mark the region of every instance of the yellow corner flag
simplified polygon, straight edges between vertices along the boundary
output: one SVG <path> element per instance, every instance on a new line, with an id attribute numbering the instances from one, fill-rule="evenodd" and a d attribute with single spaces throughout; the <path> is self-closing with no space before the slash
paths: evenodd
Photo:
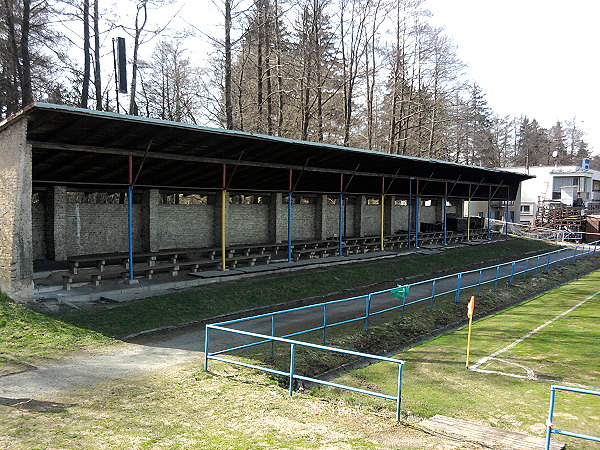
<path id="1" fill-rule="evenodd" d="M 470 344 L 472 325 L 472 316 L 473 318 L 475 300 L 474 296 L 471 296 L 469 303 L 468 301 L 467 310 L 467 315 L 469 319 L 468 338 L 467 346 L 466 367 L 468 368 L 469 364 L 470 348 Z"/>

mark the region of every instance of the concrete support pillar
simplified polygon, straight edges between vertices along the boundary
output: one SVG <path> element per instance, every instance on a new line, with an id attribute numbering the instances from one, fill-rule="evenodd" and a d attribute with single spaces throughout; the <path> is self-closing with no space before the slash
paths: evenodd
<path id="1" fill-rule="evenodd" d="M 142 248 L 146 251 L 157 251 L 161 249 L 158 209 L 161 202 L 160 192 L 156 189 L 143 190 L 142 201 Z"/>
<path id="2" fill-rule="evenodd" d="M 364 213 L 366 205 L 366 198 L 363 194 L 359 196 L 356 196 L 356 203 L 354 209 L 354 236 L 359 237 L 365 236 L 365 232 Z"/>
<path id="3" fill-rule="evenodd" d="M 67 191 L 66 186 L 50 186 L 46 192 L 46 234 L 48 257 L 56 261 L 64 261 L 69 255 L 66 228 L 67 230 Z"/>
<path id="4" fill-rule="evenodd" d="M 32 235 L 32 153 L 31 146 L 27 145 L 27 119 L 22 119 L 0 132 L 0 290 L 16 301 L 25 301 L 33 299 L 33 258 Z"/>
<path id="5" fill-rule="evenodd" d="M 322 195 L 317 195 L 316 201 L 315 224 L 315 238 L 318 240 L 323 240 L 327 238 L 326 234 L 327 214 L 327 195 L 320 194 Z"/>
<path id="6" fill-rule="evenodd" d="M 385 196 L 384 215 L 384 235 L 388 236 L 392 234 L 399 229 L 398 216 L 398 209 L 395 205 L 395 196 L 389 195 Z"/>
<path id="7" fill-rule="evenodd" d="M 283 204 L 283 193 L 273 193 L 271 196 L 271 200 L 269 208 L 269 240 L 275 243 L 279 243 L 287 240 L 287 204 Z"/>

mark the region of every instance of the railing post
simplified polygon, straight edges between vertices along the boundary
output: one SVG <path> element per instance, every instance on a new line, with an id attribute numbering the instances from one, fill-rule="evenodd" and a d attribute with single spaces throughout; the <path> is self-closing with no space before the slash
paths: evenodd
<path id="1" fill-rule="evenodd" d="M 551 386 L 551 399 L 549 409 L 548 418 L 546 422 L 547 431 L 546 436 L 546 440 L 545 449 L 548 450 L 550 449 L 551 437 L 553 425 L 552 420 L 553 422 L 553 415 L 555 400 L 555 395 L 556 391 L 554 387 L 555 386 Z"/>
<path id="2" fill-rule="evenodd" d="M 273 314 L 271 317 L 271 337 L 274 337 L 275 329 L 275 317 Z M 275 357 L 274 356 L 274 340 L 271 340 L 271 358 Z"/>
<path id="3" fill-rule="evenodd" d="M 572 257 L 573 264 L 577 263 L 576 262 L 577 250 L 577 246 L 574 247 L 573 259 Z"/>
<path id="4" fill-rule="evenodd" d="M 326 341 L 326 337 L 327 317 L 327 305 L 324 305 L 323 308 L 323 332 L 322 341 L 324 345 Z"/>
<path id="5" fill-rule="evenodd" d="M 479 294 L 481 289 L 482 275 L 482 269 L 480 269 L 479 274 L 478 285 L 477 290 L 477 294 Z"/>
<path id="6" fill-rule="evenodd" d="M 598 241 L 597 240 L 594 244 L 594 248 L 593 252 L 595 256 L 596 253 L 596 249 Z"/>
<path id="7" fill-rule="evenodd" d="M 396 418 L 397 421 L 400 421 L 400 414 L 402 385 L 403 371 L 403 363 L 399 363 L 398 383 L 397 392 Z"/>
<path id="8" fill-rule="evenodd" d="M 551 260 L 551 253 L 548 253 L 547 258 L 547 262 L 546 266 L 545 273 L 549 273 L 549 268 Z"/>
<path id="9" fill-rule="evenodd" d="M 209 328 L 207 325 L 205 328 L 205 338 L 204 349 L 205 353 L 204 366 L 204 371 L 207 372 L 208 370 L 208 359 L 209 339 Z"/>
<path id="10" fill-rule="evenodd" d="M 515 262 L 512 262 L 511 267 L 511 274 L 509 280 L 509 286 L 512 286 L 513 280 L 515 269 Z"/>
<path id="11" fill-rule="evenodd" d="M 462 272 L 458 274 L 457 279 L 457 285 L 456 289 L 455 302 L 459 302 L 460 292 L 462 276 Z"/>
<path id="12" fill-rule="evenodd" d="M 291 346 L 290 355 L 291 359 L 290 360 L 289 381 L 289 395 L 293 397 L 293 379 L 295 367 L 295 344 L 292 343 Z"/>
<path id="13" fill-rule="evenodd" d="M 559 266 L 560 259 L 561 255 L 561 250 L 563 249 L 560 249 L 557 251 L 557 255 L 556 268 L 560 267 Z"/>
<path id="14" fill-rule="evenodd" d="M 500 266 L 499 264 L 496 268 L 496 274 L 495 279 L 494 286 L 493 290 L 495 291 L 497 288 L 499 274 Z"/>
<path id="15" fill-rule="evenodd" d="M 430 307 L 430 311 L 432 311 L 434 303 L 435 292 L 436 288 L 436 280 L 434 279 L 432 283 L 432 289 Z"/>
<path id="16" fill-rule="evenodd" d="M 540 262 L 540 255 L 538 255 L 537 258 L 536 266 L 534 274 L 537 275 L 539 270 Z"/>
<path id="17" fill-rule="evenodd" d="M 525 263 L 524 278 L 525 279 L 526 279 L 526 275 L 527 275 L 529 259 L 526 259 Z"/>
<path id="18" fill-rule="evenodd" d="M 370 309 L 371 303 L 371 294 L 369 294 L 366 296 L 365 317 L 365 330 L 368 330 L 369 324 Z"/>

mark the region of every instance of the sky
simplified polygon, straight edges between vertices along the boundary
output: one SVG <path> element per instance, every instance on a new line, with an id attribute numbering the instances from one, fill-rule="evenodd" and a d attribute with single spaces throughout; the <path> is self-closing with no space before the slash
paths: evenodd
<path id="1" fill-rule="evenodd" d="M 587 132 L 585 138 L 592 153 L 600 154 L 600 26 L 596 23 L 600 17 L 600 2 L 596 0 L 501 0 L 427 0 L 428 9 L 433 13 L 432 23 L 443 27 L 456 45 L 459 58 L 467 64 L 465 71 L 468 78 L 482 87 L 489 105 L 498 114 L 516 116 L 525 115 L 531 119 L 536 119 L 543 128 L 550 128 L 557 120 L 566 121 L 576 119 L 577 127 Z"/>
<path id="2" fill-rule="evenodd" d="M 458 57 L 466 64 L 465 75 L 471 82 L 476 82 L 483 90 L 489 105 L 497 114 L 518 117 L 524 115 L 531 119 L 536 119 L 543 128 L 551 128 L 559 119 L 562 123 L 575 119 L 577 127 L 587 133 L 584 137 L 593 153 L 600 154 L 600 81 L 600 27 L 596 23 L 600 15 L 600 0 L 426 0 L 425 6 L 434 14 L 431 20 L 434 25 L 444 28 L 455 44 Z M 206 35 L 219 35 L 222 25 L 222 16 L 217 6 L 222 4 L 220 0 L 179 0 L 170 8 L 178 17 L 170 24 L 176 29 L 175 22 L 188 28 L 193 24 L 197 32 L 189 47 L 196 64 L 203 65 L 211 48 Z M 169 16 L 162 11 L 151 11 L 150 18 L 166 21 Z M 147 43 L 144 48 L 147 53 L 155 44 Z"/>

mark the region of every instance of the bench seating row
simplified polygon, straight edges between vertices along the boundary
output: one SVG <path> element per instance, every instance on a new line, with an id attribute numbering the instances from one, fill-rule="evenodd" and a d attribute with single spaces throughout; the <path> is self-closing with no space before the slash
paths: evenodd
<path id="1" fill-rule="evenodd" d="M 217 270 L 223 266 L 220 256 L 221 248 L 210 248 L 167 249 L 154 252 L 137 252 L 133 254 L 135 276 L 144 276 L 151 280 L 156 273 L 168 273 L 175 278 L 183 269 L 195 273 L 202 269 Z M 69 273 L 63 276 L 63 288 L 68 291 L 74 282 L 91 280 L 96 287 L 104 278 L 127 278 L 129 274 L 129 258 L 127 252 L 69 257 L 68 261 L 70 265 Z M 253 266 L 257 263 L 268 264 L 274 259 L 287 260 L 287 242 L 276 244 L 265 244 L 229 246 L 226 250 L 226 268 L 236 268 L 241 264 Z M 339 254 L 339 241 L 336 237 L 324 240 L 297 241 L 292 244 L 292 256 L 294 261 L 332 256 Z M 342 251 L 344 255 L 357 254 L 381 250 L 381 241 L 379 236 L 343 238 Z M 396 251 L 408 247 L 408 235 L 403 233 L 384 237 L 384 251 Z M 419 233 L 419 245 L 443 244 L 443 232 Z M 452 243 L 466 240 L 466 232 L 447 232 L 447 242 Z M 487 237 L 487 230 L 472 230 L 471 239 Z M 414 234 L 411 238 L 411 245 L 414 245 Z"/>

